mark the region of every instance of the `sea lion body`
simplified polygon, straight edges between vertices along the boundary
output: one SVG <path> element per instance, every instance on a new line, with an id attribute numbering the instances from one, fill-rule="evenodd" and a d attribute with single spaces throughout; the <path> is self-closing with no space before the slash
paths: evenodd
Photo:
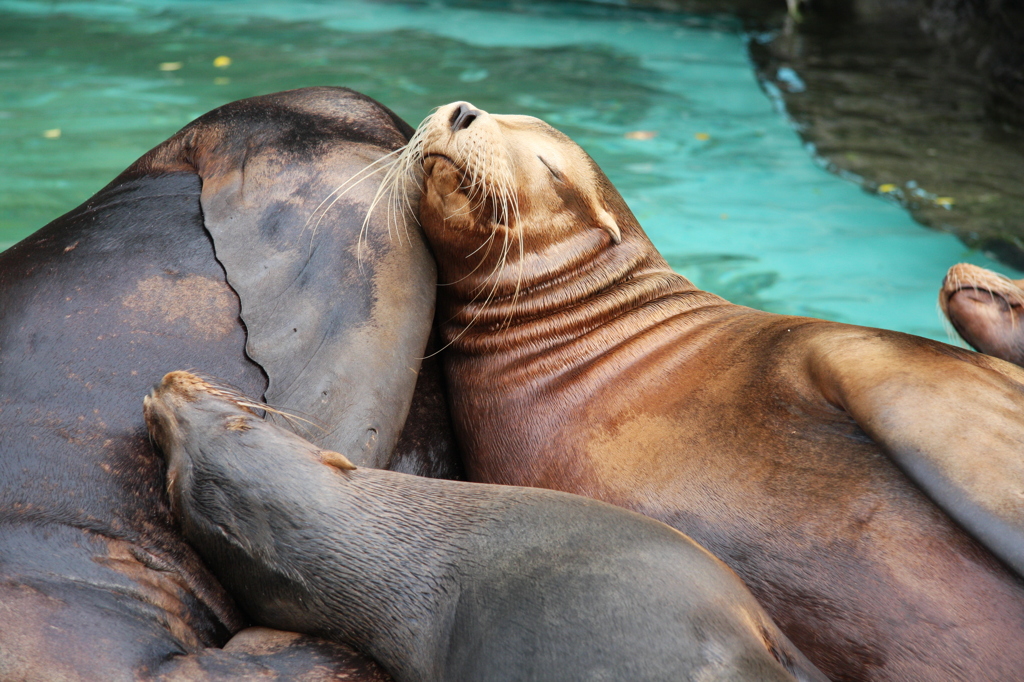
<path id="1" fill-rule="evenodd" d="M 948 271 L 939 294 L 940 308 L 959 335 L 978 351 L 1024 367 L 1024 313 L 1021 308 L 1024 303 L 1024 280 L 1014 280 L 989 270 L 965 263 L 952 266 Z"/>
<path id="2" fill-rule="evenodd" d="M 340 458 L 255 415 L 255 406 L 228 390 L 183 371 L 168 374 L 145 400 L 146 421 L 168 460 L 168 490 L 186 536 L 256 621 L 349 644 L 381 663 L 397 680 L 794 680 L 824 680 L 773 624 L 732 571 L 680 533 L 660 523 L 607 504 L 557 492 L 436 480 L 371 469 L 326 466 Z"/>
<path id="3" fill-rule="evenodd" d="M 164 467 L 148 437 L 136 402 L 155 377 L 177 367 L 202 366 L 254 394 L 301 413 L 324 428 L 315 435 L 362 464 L 385 466 L 399 438 L 432 320 L 433 264 L 415 231 L 392 242 L 384 225 L 359 238 L 374 181 L 341 197 L 331 194 L 372 162 L 404 144 L 411 129 L 378 103 L 342 88 L 315 88 L 238 101 L 203 116 L 146 155 L 84 204 L 0 255 L 0 597 L 0 679 L 133 679 L 150 677 L 320 679 L 349 669 L 354 679 L 381 679 L 374 666 L 338 645 L 283 633 L 252 632 L 220 649 L 247 621 L 175 527 L 164 490 Z M 420 445 L 431 458 L 444 448 L 421 438 L 400 455 L 416 460 Z M 426 419 L 436 411 L 430 401 L 415 413 Z"/>
<path id="4" fill-rule="evenodd" d="M 701 291 L 668 268 L 611 184 L 584 152 L 559 132 L 528 116 L 493 116 L 462 102 L 440 108 L 417 132 L 409 148 L 423 159 L 424 190 L 419 217 L 439 265 L 439 311 L 453 415 L 470 481 L 552 488 L 586 495 L 642 512 L 685 532 L 737 571 L 791 639 L 824 673 L 837 680 L 1021 679 L 1024 673 L 1024 585 L 989 550 L 1019 572 L 1024 566 L 1024 509 L 1019 492 L 1024 488 L 1024 372 L 1005 363 L 909 335 L 751 310 Z"/>

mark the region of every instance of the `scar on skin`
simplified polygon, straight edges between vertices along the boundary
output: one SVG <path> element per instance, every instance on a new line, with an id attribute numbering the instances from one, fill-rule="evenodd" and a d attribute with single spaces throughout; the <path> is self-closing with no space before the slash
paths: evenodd
<path id="1" fill-rule="evenodd" d="M 232 330 L 232 323 L 237 315 L 236 302 L 233 293 L 226 283 L 198 275 L 190 275 L 176 280 L 161 276 L 155 276 L 138 282 L 135 290 L 122 298 L 122 305 L 132 310 L 160 317 L 167 323 L 181 321 L 193 332 L 208 340 L 223 337 Z"/>

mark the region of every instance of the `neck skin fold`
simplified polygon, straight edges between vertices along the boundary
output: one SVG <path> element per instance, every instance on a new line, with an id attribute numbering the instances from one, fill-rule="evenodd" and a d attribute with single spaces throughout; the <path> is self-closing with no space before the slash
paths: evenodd
<path id="1" fill-rule="evenodd" d="M 589 337 L 604 336 L 606 342 L 614 344 L 616 321 L 626 315 L 634 316 L 638 311 L 646 312 L 644 327 L 703 307 L 727 304 L 722 298 L 697 289 L 689 280 L 671 270 L 638 225 L 627 228 L 620 244 L 613 244 L 605 232 L 595 229 L 585 229 L 543 250 L 534 244 L 524 245 L 525 257 L 520 257 L 518 241 L 499 232 L 490 248 L 484 247 L 468 258 L 454 254 L 465 253 L 464 235 L 441 234 L 442 243 L 435 245 L 441 264 L 438 303 L 439 321 L 447 343 L 459 355 L 501 354 L 502 350 L 525 347 L 540 352 Z M 509 244 L 506 263 L 500 267 L 503 244 Z M 557 256 L 546 256 L 545 251 L 557 251 Z"/>

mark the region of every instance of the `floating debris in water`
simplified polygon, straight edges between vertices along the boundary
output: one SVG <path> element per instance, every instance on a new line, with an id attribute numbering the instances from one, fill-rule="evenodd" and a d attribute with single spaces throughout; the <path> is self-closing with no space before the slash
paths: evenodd
<path id="1" fill-rule="evenodd" d="M 784 85 L 789 92 L 794 93 L 801 93 L 806 91 L 806 86 L 795 70 L 789 67 L 780 67 L 776 73 L 776 79 Z"/>
<path id="2" fill-rule="evenodd" d="M 489 70 L 481 68 L 479 69 L 468 69 L 462 72 L 458 77 L 461 82 L 467 82 L 469 83 L 482 81 L 489 76 Z"/>
<path id="3" fill-rule="evenodd" d="M 645 174 L 649 174 L 654 172 L 654 164 L 650 163 L 638 163 L 634 164 L 627 164 L 623 167 L 628 171 L 632 173 Z"/>
<path id="4" fill-rule="evenodd" d="M 955 202 L 954 198 L 950 197 L 938 197 L 933 201 L 938 205 L 950 210 Z"/>
<path id="5" fill-rule="evenodd" d="M 43 131 L 42 136 L 47 139 L 57 139 L 61 137 L 62 133 L 61 128 L 56 128 L 54 129 L 50 129 Z"/>
<path id="6" fill-rule="evenodd" d="M 706 141 L 710 139 L 710 134 L 703 132 L 699 132 L 694 135 L 695 139 L 702 141 Z"/>
<path id="7" fill-rule="evenodd" d="M 231 58 L 227 56 L 217 56 L 213 61 L 213 66 L 217 68 L 226 68 L 230 66 L 232 62 Z"/>
<path id="8" fill-rule="evenodd" d="M 891 183 L 887 183 L 879 186 L 878 191 L 882 193 L 888 193 L 892 192 L 897 189 L 896 185 Z"/>
<path id="9" fill-rule="evenodd" d="M 624 138 L 635 140 L 650 140 L 658 135 L 657 131 L 645 130 L 637 130 L 635 131 L 631 131 L 624 134 Z"/>
<path id="10" fill-rule="evenodd" d="M 914 186 L 911 191 L 914 196 L 928 200 L 934 201 L 938 196 L 918 186 Z M 907 183 L 907 188 L 911 187 L 910 183 Z"/>
<path id="11" fill-rule="evenodd" d="M 160 71 L 170 72 L 180 70 L 183 66 L 183 62 L 163 62 L 158 67 Z"/>

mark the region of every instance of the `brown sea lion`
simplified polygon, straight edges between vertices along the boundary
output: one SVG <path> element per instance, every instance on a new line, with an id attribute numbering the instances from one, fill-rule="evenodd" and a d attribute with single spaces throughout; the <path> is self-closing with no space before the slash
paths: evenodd
<path id="1" fill-rule="evenodd" d="M 961 263 L 950 267 L 939 293 L 939 303 L 942 311 L 960 336 L 978 351 L 1002 359 L 1020 366 L 1024 365 L 1024 279 L 1014 280 L 990 270 L 966 263 Z"/>
<path id="2" fill-rule="evenodd" d="M 671 271 L 612 185 L 584 151 L 559 132 L 533 117 L 491 115 L 462 102 L 442 107 L 419 127 L 402 167 L 422 159 L 420 219 L 439 265 L 438 321 L 446 344 L 445 364 L 455 423 L 470 480 L 551 488 L 583 494 L 641 511 L 690 535 L 736 570 L 789 637 L 824 673 L 837 680 L 1024 679 L 1024 457 L 1024 371 L 998 360 L 905 334 L 758 311 L 728 303 Z"/>
<path id="3" fill-rule="evenodd" d="M 346 191 L 375 161 L 404 145 L 412 129 L 380 104 L 347 89 L 313 88 L 242 100 L 208 113 L 144 156 L 87 202 L 0 255 L 0 680 L 115 680 L 153 677 L 331 679 L 347 670 L 356 679 L 379 679 L 381 672 L 349 650 L 311 638 L 256 630 L 226 642 L 248 622 L 176 528 L 164 490 L 164 467 L 146 433 L 137 402 L 155 377 L 179 367 L 202 366 L 257 396 L 306 416 L 311 437 L 365 465 L 384 466 L 396 458 L 407 468 L 437 471 L 436 458 L 444 454 L 436 385 L 419 387 L 420 401 L 409 411 L 417 370 L 431 326 L 435 267 L 415 229 L 390 238 L 382 218 L 363 226 L 375 180 Z M 417 417 L 409 436 L 399 440 L 407 410 Z"/>
<path id="4" fill-rule="evenodd" d="M 826 680 L 783 635 L 732 571 L 682 534 L 647 517 L 583 497 L 550 491 L 439 480 L 355 467 L 340 454 L 324 450 L 258 416 L 259 406 L 229 387 L 180 371 L 167 374 L 144 401 L 147 426 L 167 458 L 169 495 L 184 534 L 255 621 L 350 645 L 376 660 L 398 680 L 413 682 L 469 681 L 674 680 L 818 680 Z"/>

